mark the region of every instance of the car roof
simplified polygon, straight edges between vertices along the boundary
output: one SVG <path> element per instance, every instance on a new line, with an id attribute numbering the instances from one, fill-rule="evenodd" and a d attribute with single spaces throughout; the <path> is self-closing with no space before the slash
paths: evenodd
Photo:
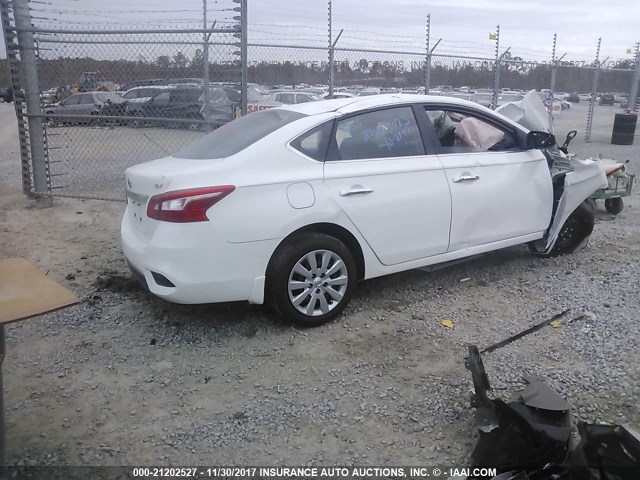
<path id="1" fill-rule="evenodd" d="M 127 90 L 127 92 L 129 91 L 143 89 L 151 89 L 149 88 L 156 89 L 164 89 L 173 88 L 167 85 L 142 85 L 144 86 L 139 86 L 133 87 Z"/>
<path id="2" fill-rule="evenodd" d="M 381 106 L 409 104 L 416 103 L 429 104 L 427 103 L 441 104 L 444 102 L 454 105 L 477 108 L 477 104 L 465 100 L 452 97 L 412 94 L 405 94 L 397 93 L 395 94 L 382 94 L 363 97 L 354 97 L 339 99 L 334 99 L 287 106 L 282 108 L 299 112 L 308 115 L 331 112 L 334 111 L 344 114 Z"/>
<path id="3" fill-rule="evenodd" d="M 444 104 L 452 106 L 464 107 L 488 115 L 495 117 L 521 130 L 524 128 L 512 120 L 497 112 L 474 102 L 454 97 L 412 94 L 382 94 L 370 96 L 324 100 L 293 105 L 284 105 L 276 108 L 289 110 L 308 115 L 313 115 L 333 112 L 342 115 L 378 107 L 414 104 L 414 103 L 440 105 Z"/>

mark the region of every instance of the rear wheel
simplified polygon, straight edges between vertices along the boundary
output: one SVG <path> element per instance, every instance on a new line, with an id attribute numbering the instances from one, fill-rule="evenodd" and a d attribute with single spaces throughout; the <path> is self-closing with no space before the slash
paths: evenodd
<path id="1" fill-rule="evenodd" d="M 624 203 L 622 198 L 618 197 L 616 198 L 610 198 L 605 200 L 604 204 L 606 211 L 612 214 L 617 215 L 622 211 L 624 207 Z"/>
<path id="2" fill-rule="evenodd" d="M 311 327 L 326 323 L 340 314 L 348 303 L 353 293 L 357 279 L 357 270 L 355 261 L 349 249 L 339 240 L 326 234 L 316 233 L 307 233 L 294 238 L 276 251 L 270 265 L 267 280 L 268 296 L 276 311 L 287 320 L 302 326 Z"/>
<path id="3" fill-rule="evenodd" d="M 547 258 L 559 256 L 572 253 L 578 249 L 585 247 L 593 230 L 594 224 L 594 212 L 591 205 L 586 201 L 578 206 L 567 219 L 559 232 L 558 237 L 552 249 L 546 253 L 539 251 L 535 242 L 529 244 L 530 250 L 540 257 Z"/>

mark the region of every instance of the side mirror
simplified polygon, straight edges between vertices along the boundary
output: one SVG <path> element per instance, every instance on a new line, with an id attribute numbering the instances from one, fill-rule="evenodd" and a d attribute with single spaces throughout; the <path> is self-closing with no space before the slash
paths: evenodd
<path id="1" fill-rule="evenodd" d="M 547 132 L 537 131 L 530 131 L 526 137 L 526 150 L 537 149 L 545 149 L 554 147 L 556 144 L 555 136 Z"/>

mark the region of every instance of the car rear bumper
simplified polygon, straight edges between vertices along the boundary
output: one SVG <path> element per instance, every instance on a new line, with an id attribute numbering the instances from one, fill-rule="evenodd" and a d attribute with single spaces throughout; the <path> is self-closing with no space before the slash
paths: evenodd
<path id="1" fill-rule="evenodd" d="M 261 304 L 264 300 L 264 290 L 266 269 L 270 257 L 278 243 L 277 239 L 257 242 L 231 243 L 221 239 L 217 240 L 210 235 L 192 235 L 188 231 L 193 224 L 172 224 L 164 222 L 149 238 L 145 238 L 132 226 L 125 212 L 121 230 L 122 249 L 133 275 L 154 295 L 175 303 L 192 304 L 244 301 Z M 191 238 L 186 244 L 184 238 Z"/>

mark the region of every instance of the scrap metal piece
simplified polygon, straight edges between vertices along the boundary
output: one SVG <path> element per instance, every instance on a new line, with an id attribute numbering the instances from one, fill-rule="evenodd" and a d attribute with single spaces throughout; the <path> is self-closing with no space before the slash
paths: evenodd
<path id="1" fill-rule="evenodd" d="M 571 480 L 637 480 L 640 476 L 640 434 L 629 426 L 612 425 L 597 425 L 580 422 L 577 427 L 581 438 L 580 442 L 572 452 L 570 458 L 572 469 Z"/>
<path id="2" fill-rule="evenodd" d="M 471 406 L 476 408 L 475 417 L 478 428 L 483 432 L 488 433 L 495 429 L 498 425 L 492 401 L 488 398 L 486 392 L 491 389 L 489 381 L 477 346 L 471 344 L 468 348 L 469 356 L 465 358 L 465 367 L 471 372 L 474 388 L 474 392 L 471 396 L 470 400 Z"/>
<path id="3" fill-rule="evenodd" d="M 553 317 L 537 324 L 521 332 L 486 348 L 481 353 L 489 353 L 495 350 L 511 343 L 514 341 L 543 328 L 548 325 L 552 322 L 562 317 L 570 311 L 570 309 L 567 309 L 562 312 L 553 316 Z"/>
<path id="4" fill-rule="evenodd" d="M 530 407 L 547 410 L 556 411 L 565 411 L 570 409 L 569 403 L 540 378 L 536 377 L 525 376 L 524 379 L 528 384 L 526 388 L 520 394 L 522 400 L 524 404 Z"/>
<path id="5" fill-rule="evenodd" d="M 475 393 L 471 397 L 471 405 L 476 408 L 476 421 L 479 431 L 479 439 L 471 455 L 474 465 L 480 467 L 498 467 L 500 472 L 513 471 L 517 472 L 542 470 L 550 463 L 562 463 L 567 455 L 571 433 L 568 404 L 554 392 L 539 378 L 527 377 L 529 392 L 525 397 L 531 400 L 533 404 L 540 405 L 548 404 L 555 408 L 549 409 L 532 407 L 521 401 L 506 403 L 499 399 L 493 400 L 487 397 L 487 392 L 490 388 L 489 380 L 477 346 L 468 346 L 469 355 L 465 360 L 465 367 L 471 371 Z M 559 410 L 558 406 L 567 407 Z"/>

